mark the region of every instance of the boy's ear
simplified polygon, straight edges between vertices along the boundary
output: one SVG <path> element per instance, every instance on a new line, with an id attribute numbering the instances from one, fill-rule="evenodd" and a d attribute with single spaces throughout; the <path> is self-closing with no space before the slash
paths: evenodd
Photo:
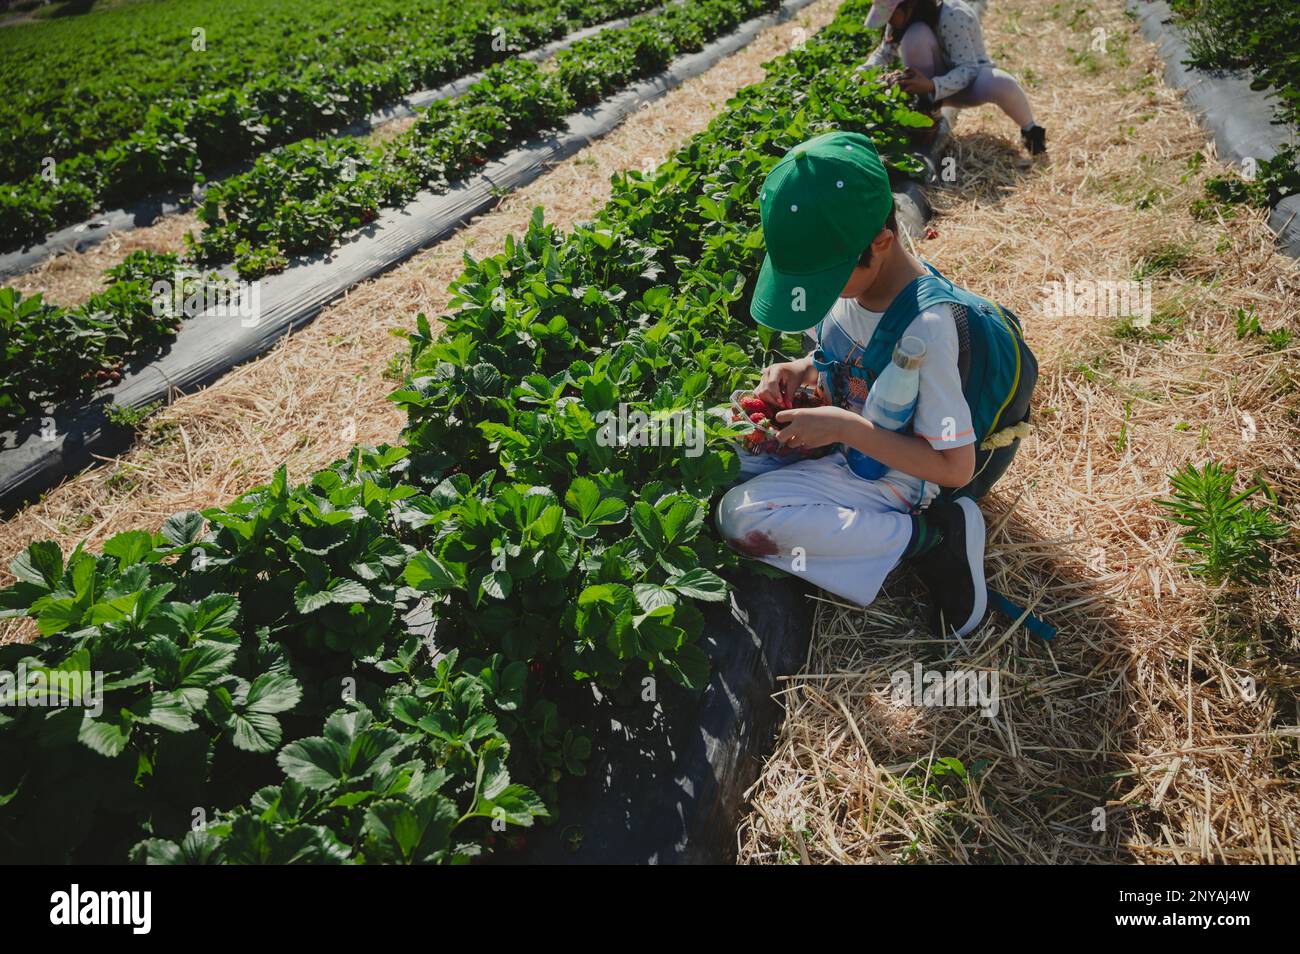
<path id="1" fill-rule="evenodd" d="M 895 235 L 888 227 L 883 227 L 872 242 L 872 246 L 873 258 L 880 254 L 884 254 L 895 240 Z"/>

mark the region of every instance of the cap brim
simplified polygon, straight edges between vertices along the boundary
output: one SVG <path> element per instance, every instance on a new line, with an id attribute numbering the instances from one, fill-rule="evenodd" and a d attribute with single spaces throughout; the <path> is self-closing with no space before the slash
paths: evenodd
<path id="1" fill-rule="evenodd" d="M 873 5 L 869 11 L 865 21 L 865 26 L 869 29 L 879 29 L 886 25 L 893 11 L 877 5 Z"/>
<path id="2" fill-rule="evenodd" d="M 856 258 L 816 273 L 797 275 L 780 273 L 773 267 L 770 256 L 766 256 L 757 280 L 751 304 L 751 315 L 758 324 L 786 333 L 800 332 L 810 329 L 822 320 L 840 296 L 857 263 Z"/>

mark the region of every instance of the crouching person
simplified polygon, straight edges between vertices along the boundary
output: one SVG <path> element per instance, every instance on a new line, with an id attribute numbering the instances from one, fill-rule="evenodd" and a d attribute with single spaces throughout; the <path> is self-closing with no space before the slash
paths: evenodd
<path id="1" fill-rule="evenodd" d="M 875 0 L 865 23 L 870 29 L 886 28 L 883 41 L 866 62 L 865 67 L 889 67 L 901 61 L 904 71 L 887 74 L 887 80 L 920 97 L 923 108 L 949 107 L 970 108 L 993 103 L 1018 125 L 1023 145 L 1033 156 L 1046 152 L 1046 132 L 1035 120 L 1028 98 L 1016 79 L 993 63 L 986 51 L 978 16 L 963 0 Z"/>
<path id="2" fill-rule="evenodd" d="M 807 357 L 766 367 L 755 394 L 776 407 L 780 442 L 801 451 L 834 446 L 829 455 L 778 465 L 772 459 L 746 462 L 744 482 L 727 491 L 718 507 L 716 524 L 724 537 L 738 552 L 800 575 L 833 594 L 865 606 L 874 600 L 887 574 L 904 559 L 912 559 L 932 598 L 931 628 L 937 636 L 964 636 L 980 624 L 988 606 L 983 567 L 985 524 L 975 500 L 1006 470 L 1023 434 L 1037 369 L 1014 315 L 950 282 L 902 247 L 888 176 L 871 140 L 857 133 L 829 133 L 795 147 L 774 167 L 761 188 L 760 211 L 767 252 L 750 309 L 758 323 L 789 334 L 814 328 L 816 347 Z M 794 408 L 790 399 L 800 387 L 816 387 L 824 405 Z"/>

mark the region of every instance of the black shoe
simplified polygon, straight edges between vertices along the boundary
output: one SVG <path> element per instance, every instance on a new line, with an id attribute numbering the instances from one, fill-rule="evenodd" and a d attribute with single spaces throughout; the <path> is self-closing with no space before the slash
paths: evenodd
<path id="1" fill-rule="evenodd" d="M 974 500 L 965 497 L 952 501 L 937 501 L 926 510 L 926 517 L 941 533 L 940 541 L 933 549 L 915 558 L 914 566 L 929 591 L 933 607 L 930 619 L 931 629 L 938 638 L 963 637 L 978 627 L 987 614 L 988 602 L 984 570 L 985 524 L 982 514 Z"/>
<path id="2" fill-rule="evenodd" d="M 1039 155 L 1046 152 L 1046 133 L 1044 128 L 1036 124 L 1027 129 L 1021 131 L 1021 139 L 1026 150 L 1032 155 Z"/>

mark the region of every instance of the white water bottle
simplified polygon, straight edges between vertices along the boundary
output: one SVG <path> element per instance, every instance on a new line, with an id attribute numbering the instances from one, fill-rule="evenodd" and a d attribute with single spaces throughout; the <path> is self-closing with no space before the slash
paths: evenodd
<path id="1" fill-rule="evenodd" d="M 870 388 L 862 413 L 875 427 L 901 433 L 911 425 L 919 393 L 919 370 L 926 353 L 925 343 L 918 337 L 909 335 L 902 338 L 895 347 L 892 360 Z M 850 447 L 847 456 L 850 469 L 858 476 L 871 481 L 883 477 L 889 467 Z"/>

